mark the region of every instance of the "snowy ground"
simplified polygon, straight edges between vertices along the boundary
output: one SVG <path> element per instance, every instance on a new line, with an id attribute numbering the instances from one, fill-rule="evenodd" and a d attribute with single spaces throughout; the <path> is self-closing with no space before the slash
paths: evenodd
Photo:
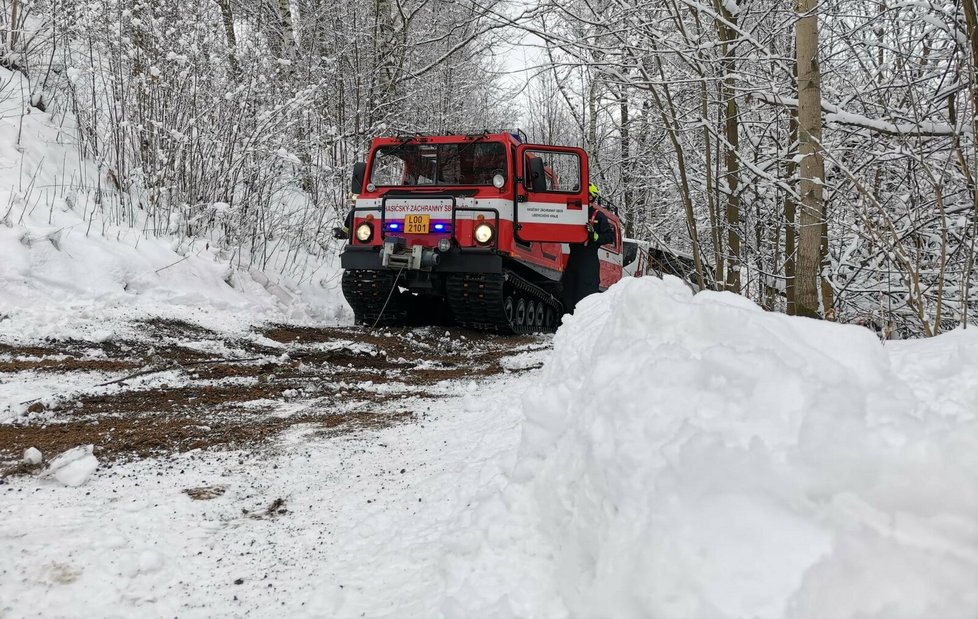
<path id="1" fill-rule="evenodd" d="M 317 418 L 290 426 L 271 440 L 241 450 L 206 449 L 101 468 L 82 486 L 74 488 L 34 476 L 10 477 L 0 488 L 0 599 L 1 616 L 210 616 L 286 614 L 323 617 L 438 616 L 446 602 L 444 562 L 452 553 L 448 542 L 471 505 L 504 485 L 501 467 L 514 456 L 519 437 L 521 374 L 540 364 L 546 341 L 523 337 L 498 353 L 500 364 L 489 378 L 456 377 L 463 372 L 427 362 L 414 365 L 413 372 L 431 376 L 424 390 L 428 397 L 399 399 L 405 384 L 393 378 L 390 369 L 359 368 L 366 380 L 348 386 L 342 396 L 330 391 L 332 401 L 307 394 L 266 404 L 270 416 L 290 416 L 312 407 L 344 411 L 360 396 L 381 393 L 389 397 L 372 401 L 374 415 L 382 418 L 385 411 L 411 412 L 406 422 L 327 432 Z M 399 354 L 407 356 L 440 341 L 439 350 L 454 349 L 443 333 L 424 329 L 402 335 L 404 340 L 427 339 Z M 22 379 L 20 393 L 49 389 L 49 383 L 36 383 L 34 375 L 6 374 L 7 379 Z M 484 375 L 467 358 L 468 345 L 453 353 L 467 372 Z M 329 335 L 359 336 L 356 330 L 326 330 Z M 56 410 L 48 413 L 56 424 L 65 417 Z M 311 383 L 329 380 L 322 376 L 304 379 Z M 113 416 L 101 416 L 102 425 L 113 423 Z M 173 375 L 149 380 L 176 381 Z"/>
<path id="2" fill-rule="evenodd" d="M 298 330 L 290 354 L 337 348 L 328 339 L 347 336 L 343 356 L 329 372 L 359 371 L 373 378 L 343 389 L 360 394 L 380 413 L 410 410 L 408 418 L 324 434 L 321 420 L 304 419 L 243 450 L 217 446 L 101 467 L 79 488 L 29 474 L 7 478 L 0 494 L 0 612 L 5 616 L 265 616 L 274 613 L 314 617 L 591 617 L 885 619 L 974 618 L 978 604 L 978 334 L 970 329 L 923 341 L 880 344 L 868 330 L 766 313 L 737 296 L 712 293 L 691 294 L 677 279 L 627 281 L 587 301 L 555 337 L 506 342 L 463 340 L 464 332 L 406 331 L 379 342 L 356 330 Z M 286 418 L 331 405 L 331 373 L 305 379 L 324 385 L 271 403 L 271 416 Z M 400 399 L 412 379 L 427 381 L 424 398 Z M 17 392 L 50 388 L 31 374 Z M 196 337 L 189 343 L 214 355 L 220 350 Z M 331 364 L 309 356 L 299 370 Z M 26 413 L 57 422 L 65 412 Z M 397 351 L 378 360 L 377 346 Z"/>
<path id="3" fill-rule="evenodd" d="M 460 409 L 435 405 L 421 423 L 330 440 L 314 439 L 298 427 L 279 438 L 280 456 L 249 453 L 190 454 L 162 462 L 153 460 L 117 467 L 76 490 L 30 479 L 13 481 L 0 496 L 1 546 L 5 560 L 0 572 L 0 607 L 10 616 L 223 616 L 244 614 L 306 616 L 437 616 L 444 589 L 439 574 L 446 549 L 443 537 L 478 495 L 503 482 L 494 461 L 519 439 L 512 399 L 491 411 L 474 403 Z M 224 494 L 209 500 L 192 500 L 186 489 L 220 486 Z"/>

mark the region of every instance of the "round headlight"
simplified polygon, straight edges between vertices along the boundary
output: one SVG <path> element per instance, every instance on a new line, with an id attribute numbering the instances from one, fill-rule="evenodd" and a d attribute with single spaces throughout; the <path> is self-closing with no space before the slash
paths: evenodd
<path id="1" fill-rule="evenodd" d="M 474 237 L 477 243 L 482 244 L 487 244 L 492 240 L 494 232 L 493 227 L 487 223 L 479 223 L 474 230 Z"/>
<path id="2" fill-rule="evenodd" d="M 437 245 L 438 250 L 442 252 L 448 252 L 451 248 L 451 240 L 448 238 L 440 238 Z"/>
<path id="3" fill-rule="evenodd" d="M 492 179 L 492 182 L 495 187 L 501 190 L 505 184 L 505 177 L 501 174 L 495 174 Z"/>
<path id="4" fill-rule="evenodd" d="M 362 223 L 357 227 L 356 232 L 356 236 L 358 240 L 364 243 L 370 241 L 373 235 L 373 226 L 368 223 Z"/>

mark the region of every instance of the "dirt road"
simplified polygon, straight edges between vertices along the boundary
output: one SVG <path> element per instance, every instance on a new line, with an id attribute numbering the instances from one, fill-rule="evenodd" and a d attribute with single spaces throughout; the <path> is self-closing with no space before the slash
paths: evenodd
<path id="1" fill-rule="evenodd" d="M 500 337 L 471 331 L 439 328 L 368 330 L 357 328 L 315 328 L 274 325 L 231 336 L 182 321 L 154 320 L 133 324 L 127 335 L 96 343 L 60 339 L 27 346 L 0 343 L 0 385 L 21 385 L 28 394 L 36 383 L 40 397 L 0 404 L 11 423 L 0 423 L 0 476 L 31 473 L 32 467 L 19 462 L 26 448 L 37 447 L 47 458 L 77 445 L 92 444 L 102 464 L 197 450 L 263 448 L 281 431 L 302 423 L 326 437 L 422 419 L 430 401 L 450 396 L 473 380 L 528 369 L 513 361 L 514 355 L 550 345 L 546 336 Z"/>

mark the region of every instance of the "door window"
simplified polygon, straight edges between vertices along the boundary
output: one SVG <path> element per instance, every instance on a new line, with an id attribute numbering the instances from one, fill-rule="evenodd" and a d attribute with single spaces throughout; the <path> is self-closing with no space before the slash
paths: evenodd
<path id="1" fill-rule="evenodd" d="M 529 190 L 538 193 L 542 192 L 551 193 L 579 193 L 581 189 L 581 162 L 578 153 L 526 150 L 524 158 L 524 162 L 526 185 Z"/>

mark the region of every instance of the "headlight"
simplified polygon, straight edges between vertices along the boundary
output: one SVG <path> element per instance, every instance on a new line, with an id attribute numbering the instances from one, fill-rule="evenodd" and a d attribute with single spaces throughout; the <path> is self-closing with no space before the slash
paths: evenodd
<path id="1" fill-rule="evenodd" d="M 501 190 L 505 184 L 505 177 L 501 174 L 497 174 L 492 177 L 492 182 L 495 187 Z"/>
<path id="2" fill-rule="evenodd" d="M 448 252 L 451 248 L 451 240 L 447 238 L 440 238 L 437 246 L 439 251 L 444 252 Z"/>
<path id="3" fill-rule="evenodd" d="M 493 227 L 487 223 L 479 223 L 474 230 L 474 238 L 476 242 L 483 245 L 487 244 L 492 240 L 494 233 Z"/>
<path id="4" fill-rule="evenodd" d="M 364 243 L 368 242 L 372 239 L 373 235 L 373 226 L 368 223 L 362 223 L 357 227 L 356 232 L 356 236 L 359 241 Z"/>

